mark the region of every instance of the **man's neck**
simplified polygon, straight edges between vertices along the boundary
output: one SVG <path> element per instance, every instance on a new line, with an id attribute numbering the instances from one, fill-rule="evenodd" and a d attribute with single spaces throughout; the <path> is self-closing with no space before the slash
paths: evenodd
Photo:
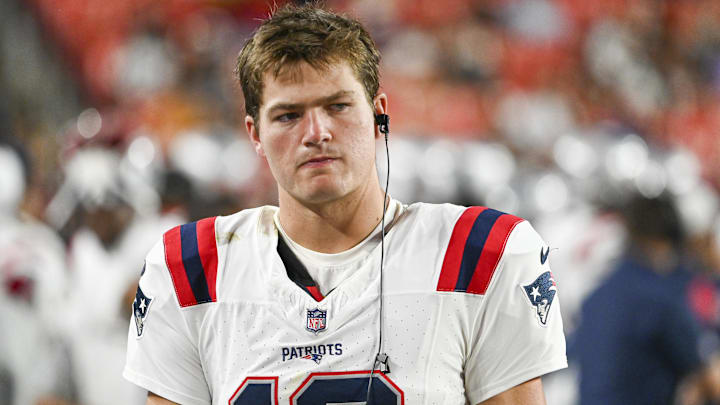
<path id="1" fill-rule="evenodd" d="M 336 253 L 344 251 L 356 245 L 369 235 L 381 220 L 383 209 L 382 203 L 383 193 L 378 185 L 372 185 L 364 190 L 359 190 L 339 200 L 315 205 L 306 205 L 287 194 L 280 193 L 280 209 L 278 215 L 282 227 L 291 239 L 305 248 L 322 253 Z"/>

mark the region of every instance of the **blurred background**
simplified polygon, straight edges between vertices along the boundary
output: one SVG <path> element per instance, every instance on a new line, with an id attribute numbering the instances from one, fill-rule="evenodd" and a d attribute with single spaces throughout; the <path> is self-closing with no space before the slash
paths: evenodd
<path id="1" fill-rule="evenodd" d="M 572 367 L 545 380 L 549 404 L 581 404 L 582 381 L 603 380 L 587 364 L 586 347 L 600 347 L 583 330 L 583 316 L 609 321 L 606 331 L 622 327 L 610 315 L 583 311 L 583 305 L 634 258 L 655 275 L 651 281 L 623 276 L 635 297 L 645 283 L 661 284 L 673 302 L 687 308 L 697 332 L 679 338 L 686 366 L 669 366 L 668 382 L 684 404 L 711 403 L 715 391 L 712 370 L 720 328 L 720 227 L 717 192 L 720 185 L 720 2 L 713 0 L 445 0 L 330 0 L 329 7 L 355 16 L 366 25 L 382 51 L 381 90 L 389 95 L 391 172 L 390 195 L 406 203 L 417 201 L 485 205 L 529 218 L 553 250 L 550 257 L 560 296 Z M 276 202 L 277 189 L 266 165 L 257 158 L 245 135 L 243 97 L 233 77 L 235 56 L 270 8 L 266 0 L 192 0 L 4 0 L 0 2 L 0 320 L 0 404 L 141 404 L 145 394 L 121 379 L 130 309 L 145 254 L 167 229 L 184 222 Z M 380 176 L 385 176 L 384 148 L 377 148 Z M 658 350 L 660 359 L 675 356 L 670 345 Z M 674 330 L 673 319 L 660 317 L 659 326 Z M 661 216 L 641 216 L 659 205 Z M 630 303 L 618 312 L 629 312 L 638 307 Z M 681 272 L 679 280 L 663 274 Z"/>

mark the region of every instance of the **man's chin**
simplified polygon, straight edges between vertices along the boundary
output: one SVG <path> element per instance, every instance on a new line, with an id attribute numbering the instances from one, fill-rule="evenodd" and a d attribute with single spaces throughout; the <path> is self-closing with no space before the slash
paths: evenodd
<path id="1" fill-rule="evenodd" d="M 320 205 L 335 202 L 341 199 L 347 195 L 339 187 L 327 185 L 322 187 L 315 187 L 309 190 L 305 190 L 294 197 L 299 201 L 305 205 Z"/>
<path id="2" fill-rule="evenodd" d="M 305 204 L 310 205 L 318 205 L 331 203 L 339 200 L 344 196 L 336 191 L 326 190 L 328 191 L 322 191 L 316 192 L 303 196 L 302 200 Z"/>

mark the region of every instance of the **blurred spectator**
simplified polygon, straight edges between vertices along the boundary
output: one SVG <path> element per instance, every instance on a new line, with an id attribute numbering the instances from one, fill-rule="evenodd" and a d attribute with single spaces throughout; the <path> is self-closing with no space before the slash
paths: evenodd
<path id="1" fill-rule="evenodd" d="M 70 363 L 67 354 L 67 348 L 61 338 L 60 328 L 63 318 L 67 276 L 65 265 L 65 252 L 60 238 L 48 227 L 24 215 L 20 210 L 30 166 L 18 149 L 0 140 L 0 230 L 0 354 L 0 372 L 5 377 L 0 380 L 0 403 L 11 405 L 36 405 L 44 401 L 55 401 L 59 404 L 72 399 L 73 391 L 68 371 Z"/>
<path id="2" fill-rule="evenodd" d="M 714 396 L 718 381 L 713 381 L 706 368 L 711 358 L 701 356 L 700 343 L 701 334 L 700 327 L 689 306 L 688 286 L 692 277 L 682 250 L 684 242 L 681 221 L 670 199 L 662 197 L 651 199 L 638 197 L 629 202 L 624 209 L 624 217 L 629 233 L 629 244 L 626 253 L 617 265 L 615 270 L 584 303 L 581 323 L 575 337 L 575 347 L 572 354 L 576 354 L 580 367 L 580 405 L 647 404 L 672 404 L 678 394 L 683 405 L 700 404 L 702 399 Z M 681 392 L 677 390 L 683 381 L 686 385 Z"/>

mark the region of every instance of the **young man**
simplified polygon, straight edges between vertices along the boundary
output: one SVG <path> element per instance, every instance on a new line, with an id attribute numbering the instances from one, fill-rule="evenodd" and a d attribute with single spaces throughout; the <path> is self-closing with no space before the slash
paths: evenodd
<path id="1" fill-rule="evenodd" d="M 259 207 L 225 217 L 210 218 L 170 230 L 149 254 L 137 294 L 130 331 L 125 377 L 151 392 L 147 403 L 216 404 L 346 404 L 350 403 L 389 404 L 545 404 L 539 376 L 566 366 L 565 345 L 555 285 L 546 260 L 549 249 L 528 223 L 516 217 L 480 207 L 420 204 L 406 205 L 387 199 L 384 243 L 381 234 L 384 198 L 375 167 L 375 142 L 382 136 L 374 115 L 388 113 L 387 97 L 378 91 L 378 50 L 360 23 L 313 7 L 283 8 L 265 21 L 240 53 L 237 70 L 246 101 L 246 128 L 259 156 L 266 160 L 279 186 L 279 207 Z"/>

